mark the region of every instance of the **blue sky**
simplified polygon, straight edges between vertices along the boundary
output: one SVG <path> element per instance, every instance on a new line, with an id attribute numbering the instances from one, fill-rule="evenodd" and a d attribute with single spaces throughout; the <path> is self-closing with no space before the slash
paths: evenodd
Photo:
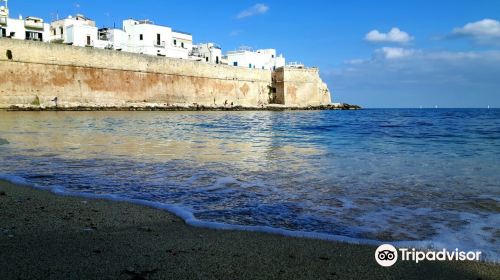
<path id="1" fill-rule="evenodd" d="M 290 61 L 300 61 L 307 65 L 320 67 L 322 77 L 328 84 L 335 102 L 340 101 L 370 107 L 469 107 L 500 107 L 500 1 L 424 1 L 391 1 L 387 0 L 371 1 L 238 1 L 231 0 L 219 1 L 93 1 L 36 1 L 10 0 L 11 16 L 40 16 L 49 21 L 57 16 L 62 17 L 79 12 L 97 21 L 99 26 L 121 26 L 121 21 L 126 18 L 151 19 L 156 23 L 192 33 L 195 42 L 213 41 L 221 45 L 224 51 L 231 50 L 243 45 L 259 48 L 275 48 Z"/>

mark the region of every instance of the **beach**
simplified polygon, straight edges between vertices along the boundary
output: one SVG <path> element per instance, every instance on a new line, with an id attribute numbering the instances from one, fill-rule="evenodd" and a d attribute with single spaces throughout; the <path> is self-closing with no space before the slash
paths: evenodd
<path id="1" fill-rule="evenodd" d="M 400 262 L 389 268 L 380 267 L 374 260 L 375 247 L 371 246 L 289 237 L 263 233 L 219 230 L 190 227 L 177 217 L 165 211 L 128 203 L 55 195 L 47 191 L 38 190 L 1 181 L 0 188 L 0 279 L 496 279 L 500 273 L 500 265 L 475 262 L 424 262 L 417 264 L 410 262 Z"/>

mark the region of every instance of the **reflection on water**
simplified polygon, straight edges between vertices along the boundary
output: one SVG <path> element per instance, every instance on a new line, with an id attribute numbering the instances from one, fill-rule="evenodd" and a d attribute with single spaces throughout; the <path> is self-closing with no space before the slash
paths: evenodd
<path id="1" fill-rule="evenodd" d="M 243 225 L 262 225 L 294 230 L 318 232 L 363 239 L 432 241 L 435 246 L 443 246 L 480 249 L 496 260 L 500 253 L 500 173 L 500 110 L 364 110 L 344 112 L 331 111 L 301 112 L 0 112 L 0 173 L 24 177 L 31 182 L 43 185 L 58 185 L 72 191 L 117 195 L 183 206 L 201 220 Z"/>

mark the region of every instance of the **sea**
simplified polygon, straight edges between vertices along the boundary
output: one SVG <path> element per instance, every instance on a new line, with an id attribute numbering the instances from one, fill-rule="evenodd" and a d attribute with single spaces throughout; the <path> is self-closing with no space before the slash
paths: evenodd
<path id="1" fill-rule="evenodd" d="M 355 111 L 345 111 L 139 112 L 0 112 L 0 178 L 26 186 L 49 190 L 60 195 L 70 195 L 132 202 L 171 211 L 193 226 L 268 232 L 279 234 L 366 244 L 389 243 L 398 246 L 439 249 L 480 250 L 484 260 L 496 262 L 500 261 L 500 109 L 364 109 Z"/>

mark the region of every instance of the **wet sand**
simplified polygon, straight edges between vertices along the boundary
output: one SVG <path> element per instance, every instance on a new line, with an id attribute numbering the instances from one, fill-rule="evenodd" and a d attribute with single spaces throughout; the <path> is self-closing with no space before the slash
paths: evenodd
<path id="1" fill-rule="evenodd" d="M 71 197 L 57 196 L 49 192 L 37 190 L 0 181 L 0 279 L 475 279 L 500 279 L 500 266 L 476 262 L 423 262 L 419 264 L 400 262 L 389 268 L 380 267 L 373 258 L 375 247 L 290 237 L 261 233 L 206 229 L 190 227 L 177 217 L 167 212 L 133 204 Z"/>

